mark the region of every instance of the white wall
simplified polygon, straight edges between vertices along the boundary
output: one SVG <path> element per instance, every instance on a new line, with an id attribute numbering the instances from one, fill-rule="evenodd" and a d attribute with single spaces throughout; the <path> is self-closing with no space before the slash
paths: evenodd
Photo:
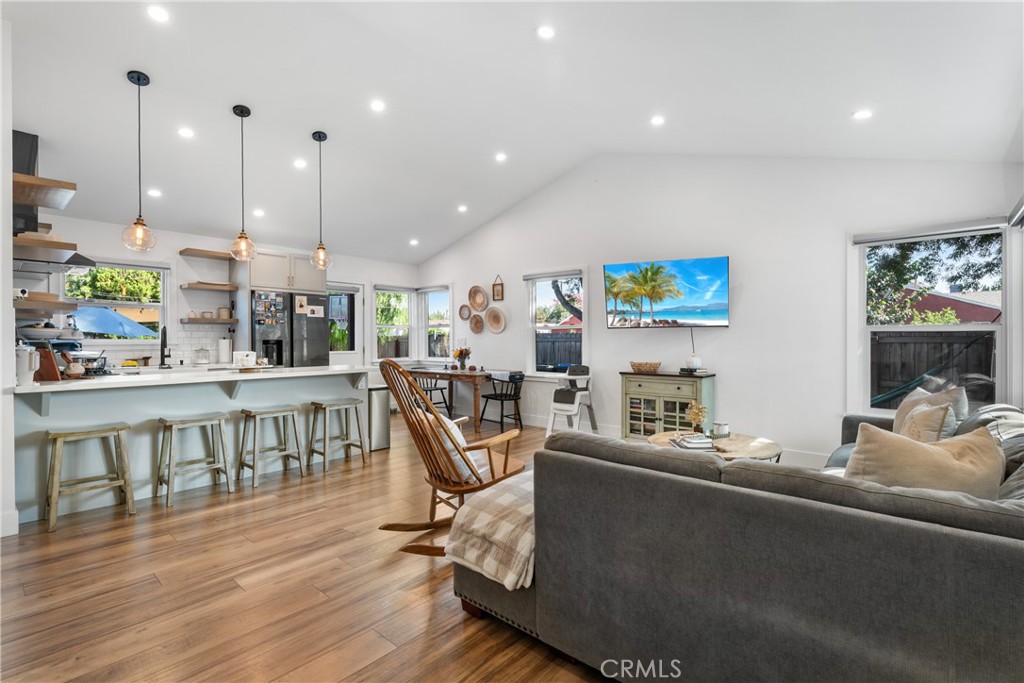
<path id="1" fill-rule="evenodd" d="M 942 223 L 1005 214 L 1009 205 L 1004 165 L 751 158 L 612 155 L 595 158 L 503 214 L 455 246 L 420 266 L 419 281 L 454 280 L 453 309 L 466 301 L 468 288 L 477 283 L 487 288 L 499 273 L 507 285 L 502 305 L 508 321 L 505 333 L 472 335 L 467 324 L 455 318 L 453 337 L 465 337 L 473 349 L 472 361 L 490 368 L 525 368 L 529 338 L 524 274 L 564 267 L 586 267 L 588 331 L 585 358 L 595 373 L 595 404 L 602 433 L 620 434 L 620 371 L 629 370 L 629 360 L 660 361 L 669 372 L 683 365 L 690 352 L 689 332 L 676 329 L 607 330 L 603 320 L 603 264 L 640 260 L 730 256 L 731 324 L 727 329 L 696 329 L 697 352 L 717 375 L 716 417 L 730 422 L 733 431 L 758 434 L 778 440 L 786 448 L 785 462 L 817 464 L 838 444 L 839 426 L 845 403 L 846 281 L 845 266 L 849 233 Z M 530 424 L 545 422 L 552 384 L 528 380 L 524 389 L 523 409 Z"/>
<path id="2" fill-rule="evenodd" d="M 0 217 L 0 307 L 0 339 L 5 340 L 4 351 L 0 356 L 0 424 L 4 425 L 0 433 L 0 535 L 6 536 L 17 533 L 18 517 L 15 505 L 15 479 L 13 475 L 15 458 L 13 424 L 13 388 L 15 379 L 13 345 L 7 342 L 14 339 L 15 331 L 12 286 L 12 206 L 10 202 L 12 183 L 12 154 L 10 142 L 12 133 L 11 29 L 10 22 L 2 21 L 2 37 L 0 41 L 0 88 L 2 92 L 0 99 Z"/>

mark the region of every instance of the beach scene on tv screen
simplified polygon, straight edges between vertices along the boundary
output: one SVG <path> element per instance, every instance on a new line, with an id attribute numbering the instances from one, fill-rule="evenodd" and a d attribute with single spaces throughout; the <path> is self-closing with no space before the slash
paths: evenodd
<path id="1" fill-rule="evenodd" d="M 664 260 L 604 265 L 607 324 L 609 328 L 706 326 L 727 326 L 729 322 L 729 307 L 728 256 L 680 260 Z"/>

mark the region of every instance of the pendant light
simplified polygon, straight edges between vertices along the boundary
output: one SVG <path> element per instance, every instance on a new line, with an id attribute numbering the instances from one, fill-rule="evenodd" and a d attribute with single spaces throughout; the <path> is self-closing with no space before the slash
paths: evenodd
<path id="1" fill-rule="evenodd" d="M 322 131 L 316 131 L 312 134 L 312 138 L 318 143 L 319 161 L 319 243 L 317 247 L 310 255 L 310 261 L 313 266 L 319 270 L 325 271 L 331 267 L 333 260 L 327 251 L 323 241 L 323 213 L 322 190 L 322 142 L 327 139 L 327 134 Z"/>
<path id="2" fill-rule="evenodd" d="M 244 105 L 235 105 L 232 110 L 235 115 L 239 117 L 240 123 L 241 163 L 241 229 L 239 235 L 232 244 L 230 252 L 235 260 L 246 262 L 250 261 L 257 256 L 256 247 L 246 234 L 244 223 L 246 218 L 244 192 L 244 120 L 252 114 L 250 108 Z"/>
<path id="3" fill-rule="evenodd" d="M 135 70 L 127 72 L 127 80 L 137 87 L 138 105 L 137 114 L 138 134 L 137 138 L 138 158 L 138 215 L 133 224 L 126 227 L 122 233 L 122 242 L 125 247 L 135 251 L 149 251 L 155 244 L 155 236 L 152 230 L 146 226 L 142 216 L 142 185 L 141 152 L 141 87 L 149 85 L 150 79 L 145 73 Z"/>

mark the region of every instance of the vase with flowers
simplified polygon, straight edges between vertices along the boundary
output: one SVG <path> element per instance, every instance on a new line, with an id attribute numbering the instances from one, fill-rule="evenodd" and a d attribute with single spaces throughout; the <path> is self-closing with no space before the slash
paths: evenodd
<path id="1" fill-rule="evenodd" d="M 468 347 L 459 347 L 454 352 L 454 356 L 458 362 L 459 368 L 461 370 L 465 370 L 467 361 L 471 354 L 471 349 Z"/>
<path id="2" fill-rule="evenodd" d="M 705 406 L 696 401 L 694 401 L 689 404 L 688 413 L 689 420 L 693 426 L 694 433 L 703 433 L 703 423 L 706 417 L 707 411 Z"/>

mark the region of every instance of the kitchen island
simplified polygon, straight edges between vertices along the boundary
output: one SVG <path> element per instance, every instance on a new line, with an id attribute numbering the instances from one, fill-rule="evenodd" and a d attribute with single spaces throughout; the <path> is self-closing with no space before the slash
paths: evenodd
<path id="1" fill-rule="evenodd" d="M 290 404 L 300 405 L 303 421 L 298 425 L 303 453 L 308 439 L 307 408 L 310 401 L 360 398 L 364 401 L 361 412 L 364 434 L 368 434 L 366 421 L 368 416 L 367 390 L 369 367 L 337 366 L 269 368 L 256 372 L 241 372 L 236 369 L 150 371 L 144 374 L 100 376 L 88 379 L 41 383 L 14 388 L 16 500 L 20 523 L 42 519 L 49 457 L 47 430 L 71 430 L 118 422 L 129 422 L 128 449 L 136 500 L 154 496 L 160 439 L 159 417 L 181 417 L 217 411 L 229 414 L 226 435 L 229 462 L 234 466 L 241 437 L 240 409 Z M 64 454 L 64 479 L 104 470 L 106 454 L 97 441 L 77 444 L 74 454 Z M 113 491 L 93 491 L 62 497 L 59 514 L 117 504 Z M 175 484 L 176 491 L 210 485 L 214 482 L 210 473 L 179 474 Z M 203 453 L 205 431 L 188 430 L 181 441 L 182 453 Z M 282 461 L 267 460 L 265 472 L 281 470 Z M 247 476 L 242 485 L 251 485 Z"/>

